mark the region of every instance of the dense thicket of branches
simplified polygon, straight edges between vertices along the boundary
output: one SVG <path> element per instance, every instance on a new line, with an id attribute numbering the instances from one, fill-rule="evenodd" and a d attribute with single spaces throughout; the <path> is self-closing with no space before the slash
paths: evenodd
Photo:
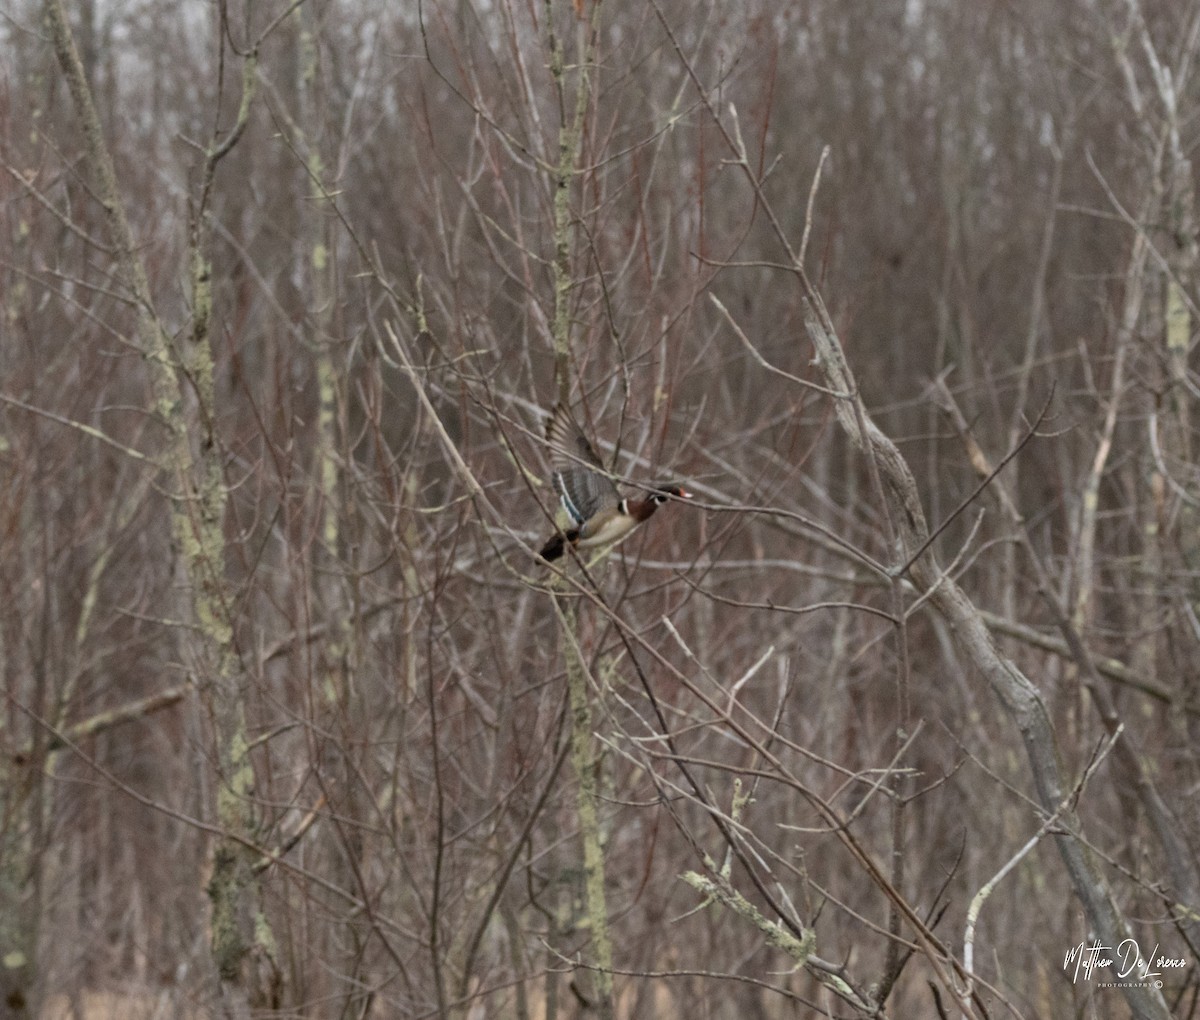
<path id="1" fill-rule="evenodd" d="M 82 68 L 77 82 L 42 1 L 6 0 L 0 35 L 0 846 L 0 1015 L 150 1015 L 635 1017 L 932 1016 L 1193 1016 L 1200 996 L 1200 556 L 1195 458 L 1196 223 L 1200 5 L 1192 0 L 1043 0 L 1015 5 L 920 2 L 363 2 L 75 3 L 66 14 Z M 697 505 L 667 507 L 614 555 L 558 576 L 532 555 L 554 525 L 542 421 L 562 389 L 622 478 L 689 480 Z M 1105 896 L 1144 954 L 1184 961 L 1129 992 L 1062 965 L 1069 950 L 1092 940 Z M 1031 736 L 944 603 L 950 579 L 1045 705 L 1053 739 Z M 594 971 L 601 936 L 589 907 L 580 771 L 595 784 L 614 991 Z M 923 527 L 862 431 L 869 417 L 908 462 L 945 583 L 914 568 Z M 103 188 L 101 149 L 111 157 L 132 247 Z M 581 731 L 566 679 L 578 666 L 591 713 Z M 812 341 L 841 341 L 851 382 Z M 1044 769 L 1060 769 L 1065 799 L 1047 804 Z M 1026 855 L 972 908 L 973 898 L 1025 847 Z M 100 131 L 89 135 L 81 94 L 90 93 Z"/>

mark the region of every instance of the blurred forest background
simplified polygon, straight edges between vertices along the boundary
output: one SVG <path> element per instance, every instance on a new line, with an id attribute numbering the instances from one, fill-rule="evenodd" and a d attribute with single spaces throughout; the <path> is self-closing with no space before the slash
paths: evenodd
<path id="1" fill-rule="evenodd" d="M 519 1017 L 1156 1017 L 1200 1015 L 1200 591 L 1195 154 L 1200 137 L 1200 2 L 1173 0 L 802 0 L 435 0 L 3 1 L 0 46 L 0 1017 Z M 685 480 L 697 499 L 669 505 L 610 556 L 546 567 L 534 554 L 555 525 L 543 431 L 546 412 L 564 396 L 623 480 Z M 1071 950 L 1131 939 L 1148 959 L 1117 988 L 1103 984 L 1138 959 L 1129 942 L 1107 972 L 1076 969 Z"/>

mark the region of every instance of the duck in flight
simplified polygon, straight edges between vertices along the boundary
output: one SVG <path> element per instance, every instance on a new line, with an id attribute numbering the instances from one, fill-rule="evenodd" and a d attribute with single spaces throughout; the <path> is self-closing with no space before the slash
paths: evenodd
<path id="1" fill-rule="evenodd" d="M 590 443 L 565 406 L 560 403 L 555 407 L 547 425 L 547 437 L 551 450 L 553 484 L 572 525 L 564 531 L 559 531 L 545 543 L 539 555 L 546 561 L 553 561 L 561 557 L 567 545 L 581 550 L 617 543 L 624 538 L 671 498 L 690 499 L 692 494 L 676 483 L 651 486 L 643 498 L 623 498 Z"/>

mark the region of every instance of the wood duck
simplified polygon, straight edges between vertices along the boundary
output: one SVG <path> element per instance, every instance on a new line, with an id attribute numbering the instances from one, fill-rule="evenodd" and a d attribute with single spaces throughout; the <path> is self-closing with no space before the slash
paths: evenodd
<path id="1" fill-rule="evenodd" d="M 621 540 L 671 498 L 691 499 L 691 494 L 678 484 L 655 485 L 644 498 L 636 499 L 623 498 L 589 442 L 564 405 L 560 403 L 555 407 L 547 425 L 547 437 L 552 451 L 553 483 L 573 527 L 555 534 L 541 549 L 540 556 L 548 562 L 561 557 L 567 544 L 582 549 L 611 544 Z"/>

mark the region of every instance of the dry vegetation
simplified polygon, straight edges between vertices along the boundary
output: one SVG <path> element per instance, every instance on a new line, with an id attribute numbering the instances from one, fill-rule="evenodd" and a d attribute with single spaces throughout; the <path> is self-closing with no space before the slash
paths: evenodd
<path id="1" fill-rule="evenodd" d="M 0 47 L 0 1017 L 736 1017 L 1188 1017 L 1200 1009 L 1200 481 L 1196 461 L 1198 267 L 1192 158 L 1200 135 L 1200 2 L 1188 0 L 1031 0 L 1027 3 L 515 0 L 103 2 L 4 0 Z M 534 557 L 555 513 L 541 437 L 545 412 L 563 393 L 625 479 L 687 479 L 696 505 L 666 507 L 615 554 L 553 570 Z M 1062 963 L 1074 945 L 1128 938 L 1184 965 L 1117 989 Z"/>

